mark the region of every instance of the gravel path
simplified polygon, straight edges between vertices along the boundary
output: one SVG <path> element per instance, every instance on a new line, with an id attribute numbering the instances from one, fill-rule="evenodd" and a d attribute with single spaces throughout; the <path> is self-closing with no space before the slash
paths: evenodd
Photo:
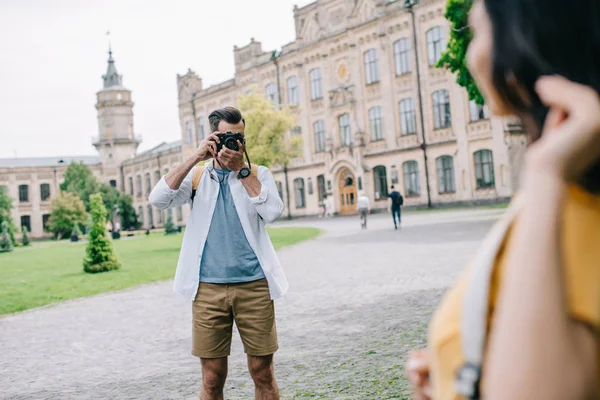
<path id="1" fill-rule="evenodd" d="M 318 226 L 326 231 L 320 238 L 279 251 L 291 285 L 289 294 L 276 305 L 280 347 L 276 357 L 276 373 L 283 399 L 407 399 L 408 394 L 403 372 L 404 358 L 409 348 L 424 346 L 428 319 L 443 292 L 455 278 L 501 210 L 407 214 L 401 231 L 393 231 L 389 215 L 370 217 L 369 231 L 360 231 L 357 218 L 341 218 L 325 221 L 297 221 L 280 225 Z M 191 335 L 191 306 L 172 293 L 170 281 L 116 293 L 90 297 L 0 318 L 0 399 L 197 399 L 200 380 L 200 362 L 190 355 Z M 226 388 L 227 399 L 253 399 L 253 389 L 239 337 L 236 332 Z"/>

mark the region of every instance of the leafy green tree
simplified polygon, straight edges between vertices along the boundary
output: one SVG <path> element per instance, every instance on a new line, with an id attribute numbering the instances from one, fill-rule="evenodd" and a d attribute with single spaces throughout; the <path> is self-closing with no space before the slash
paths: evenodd
<path id="1" fill-rule="evenodd" d="M 448 0 L 446 10 L 445 17 L 451 24 L 450 36 L 447 48 L 436 66 L 448 69 L 457 75 L 457 83 L 466 89 L 470 99 L 475 101 L 478 104 L 483 105 L 484 99 L 467 67 L 466 58 L 467 49 L 472 38 L 472 33 L 468 25 L 468 15 L 474 0 Z"/>
<path id="2" fill-rule="evenodd" d="M 11 243 L 15 243 L 15 238 L 14 234 L 16 229 L 12 220 L 11 216 L 12 202 L 5 190 L 0 190 L 0 224 L 5 221 L 7 224 L 7 231 L 11 241 Z"/>
<path id="3" fill-rule="evenodd" d="M 121 193 L 118 202 L 120 213 L 122 229 L 125 230 L 136 229 L 140 229 L 141 223 L 139 222 L 137 214 L 133 206 L 133 200 L 131 196 L 126 194 Z"/>
<path id="4" fill-rule="evenodd" d="M 69 237 L 74 224 L 78 224 L 81 226 L 85 226 L 87 219 L 87 215 L 84 203 L 80 198 L 73 194 L 68 192 L 62 192 L 52 200 L 50 209 L 51 211 L 48 223 L 49 230 L 58 238 L 62 238 Z"/>
<path id="5" fill-rule="evenodd" d="M 90 195 L 90 202 L 92 219 L 92 223 L 88 237 L 88 245 L 86 249 L 86 256 L 83 262 L 84 271 L 88 273 L 96 273 L 119 269 L 121 265 L 113 251 L 112 244 L 106 233 L 106 210 L 103 203 L 102 196 L 101 193 Z"/>
<path id="6" fill-rule="evenodd" d="M 10 252 L 14 250 L 13 242 L 8 231 L 8 222 L 5 220 L 0 223 L 1 231 L 2 232 L 0 238 L 0 253 L 5 252 Z"/>
<path id="7" fill-rule="evenodd" d="M 72 163 L 66 168 L 64 176 L 64 181 L 60 186 L 60 190 L 71 193 L 79 197 L 83 202 L 88 212 L 90 210 L 89 197 L 100 190 L 100 184 L 87 165 L 79 163 Z"/>
<path id="8" fill-rule="evenodd" d="M 164 227 L 165 233 L 167 235 L 177 233 L 178 231 L 173 221 L 171 213 L 168 213 L 167 219 L 166 223 Z"/>
<path id="9" fill-rule="evenodd" d="M 295 126 L 295 118 L 288 108 L 276 109 L 271 101 L 261 91 L 253 90 L 250 94 L 238 96 L 238 106 L 246 121 L 246 140 L 248 153 L 252 162 L 269 167 L 274 165 L 281 166 L 288 165 L 291 159 L 301 155 L 302 136 L 292 136 L 289 131 Z"/>
<path id="10" fill-rule="evenodd" d="M 275 165 L 283 168 L 287 198 L 287 206 L 288 218 L 291 218 L 288 169 L 289 163 L 294 158 L 302 155 L 302 137 L 298 135 L 292 135 L 291 131 L 295 124 L 295 119 L 288 107 L 275 108 L 273 103 L 261 92 L 254 88 L 250 94 L 239 96 L 237 100 L 239 108 L 246 120 L 246 138 L 248 153 L 252 162 L 269 167 Z"/>
<path id="11" fill-rule="evenodd" d="M 28 230 L 26 226 L 22 226 L 22 239 L 21 237 L 22 245 L 24 246 L 28 246 L 30 245 L 30 241 L 27 234 L 28 232 Z"/>
<path id="12" fill-rule="evenodd" d="M 80 227 L 78 223 L 75 223 L 71 232 L 71 241 L 73 242 L 77 242 L 82 234 Z"/>

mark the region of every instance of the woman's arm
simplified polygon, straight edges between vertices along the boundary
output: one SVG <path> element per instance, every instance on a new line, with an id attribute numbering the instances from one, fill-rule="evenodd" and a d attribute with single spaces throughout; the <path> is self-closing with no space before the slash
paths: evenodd
<path id="1" fill-rule="evenodd" d="M 567 182 L 577 180 L 581 173 L 600 157 L 600 99 L 595 91 L 557 77 L 543 79 L 538 87 L 540 97 L 551 107 L 542 138 L 528 150 L 522 192 L 522 208 L 510 241 L 506 268 L 489 343 L 484 374 L 484 392 L 488 400 L 508 399 L 513 400 L 547 399 L 592 399 L 597 389 L 597 337 L 592 329 L 570 317 L 566 300 L 561 247 L 561 222 L 563 205 Z"/>

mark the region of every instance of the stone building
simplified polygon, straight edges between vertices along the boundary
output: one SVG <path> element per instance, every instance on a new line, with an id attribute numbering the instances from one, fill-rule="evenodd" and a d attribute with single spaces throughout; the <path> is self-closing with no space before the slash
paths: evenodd
<path id="1" fill-rule="evenodd" d="M 132 195 L 135 209 L 145 228 L 162 226 L 168 214 L 150 207 L 147 198 L 150 190 L 167 171 L 179 165 L 209 132 L 207 117 L 212 110 L 236 103 L 236 97 L 258 87 L 277 106 L 290 106 L 298 124 L 288 135 L 303 135 L 303 153 L 287 167 L 287 175 L 280 167 L 273 170 L 288 216 L 318 215 L 323 196 L 333 196 L 336 213 L 353 214 L 358 191 L 365 191 L 376 209 L 387 209 L 387 195 L 392 184 L 405 196 L 405 204 L 411 206 L 488 203 L 506 200 L 515 193 L 526 140 L 518 121 L 489 118 L 487 109 L 470 102 L 464 89 L 456 85 L 454 74 L 434 67 L 446 45 L 450 27 L 444 16 L 445 0 L 424 0 L 407 6 L 406 1 L 372 0 L 318 0 L 304 7 L 294 7 L 295 41 L 284 45 L 280 51 L 264 51 L 260 42 L 253 39 L 244 47 L 234 47 L 235 76 L 230 80 L 205 88 L 201 78 L 192 71 L 177 76 L 181 141 L 160 144 L 140 154 L 136 153 L 141 139 L 134 131 L 132 94 L 123 84 L 110 51 L 102 89 L 97 93 L 98 135 L 92 141 L 98 152 L 98 157 L 73 157 L 0 159 L 0 190 L 7 190 L 13 201 L 13 218 L 17 226 L 26 225 L 35 237 L 43 236 L 51 198 L 56 195 L 66 166 L 72 162 L 86 162 L 100 180 Z M 182 225 L 189 214 L 189 206 L 171 210 L 174 223 Z"/>
<path id="2" fill-rule="evenodd" d="M 333 195 L 336 213 L 353 214 L 358 191 L 365 190 L 375 208 L 384 209 L 388 206 L 387 195 L 392 184 L 405 196 L 407 205 L 495 202 L 510 198 L 515 191 L 519 164 L 526 140 L 517 122 L 489 118 L 487 109 L 469 101 L 465 90 L 456 84 L 454 74 L 434 67 L 446 45 L 450 27 L 444 16 L 445 0 L 425 0 L 413 5 L 400 1 L 376 0 L 318 0 L 304 7 L 293 9 L 297 40 L 283 46 L 281 52 L 264 51 L 259 41 L 253 40 L 242 48 L 234 47 L 235 76 L 230 80 L 205 88 L 200 77 L 191 70 L 178 78 L 180 120 L 184 155 L 189 155 L 208 132 L 207 116 L 213 109 L 235 103 L 237 96 L 257 87 L 278 106 L 280 102 L 292 108 L 298 124 L 289 134 L 303 136 L 303 155 L 292 161 L 288 169 L 289 200 L 287 196 L 285 173 L 280 169 L 274 169 L 276 181 L 292 216 L 316 215 L 324 195 Z"/>

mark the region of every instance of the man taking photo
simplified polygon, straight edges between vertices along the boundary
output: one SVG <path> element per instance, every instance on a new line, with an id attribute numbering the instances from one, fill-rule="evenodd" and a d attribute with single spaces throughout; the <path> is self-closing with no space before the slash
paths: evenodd
<path id="1" fill-rule="evenodd" d="M 274 375 L 273 356 L 278 348 L 275 320 L 274 300 L 282 296 L 288 289 L 288 284 L 264 224 L 276 221 L 283 213 L 283 203 L 279 196 L 275 182 L 268 168 L 253 166 L 244 162 L 245 144 L 245 122 L 240 111 L 231 106 L 211 112 L 209 116 L 211 134 L 201 142 L 196 152 L 181 165 L 162 178 L 150 194 L 150 203 L 161 210 L 191 202 L 192 211 L 187 223 L 174 282 L 174 291 L 193 301 L 192 354 L 201 359 L 203 384 L 201 400 L 223 399 L 223 390 L 228 370 L 227 358 L 230 354 L 233 322 L 237 327 L 247 354 L 249 370 L 255 384 L 255 399 L 280 399 Z M 208 161 L 205 166 L 196 166 L 203 161 Z"/>

